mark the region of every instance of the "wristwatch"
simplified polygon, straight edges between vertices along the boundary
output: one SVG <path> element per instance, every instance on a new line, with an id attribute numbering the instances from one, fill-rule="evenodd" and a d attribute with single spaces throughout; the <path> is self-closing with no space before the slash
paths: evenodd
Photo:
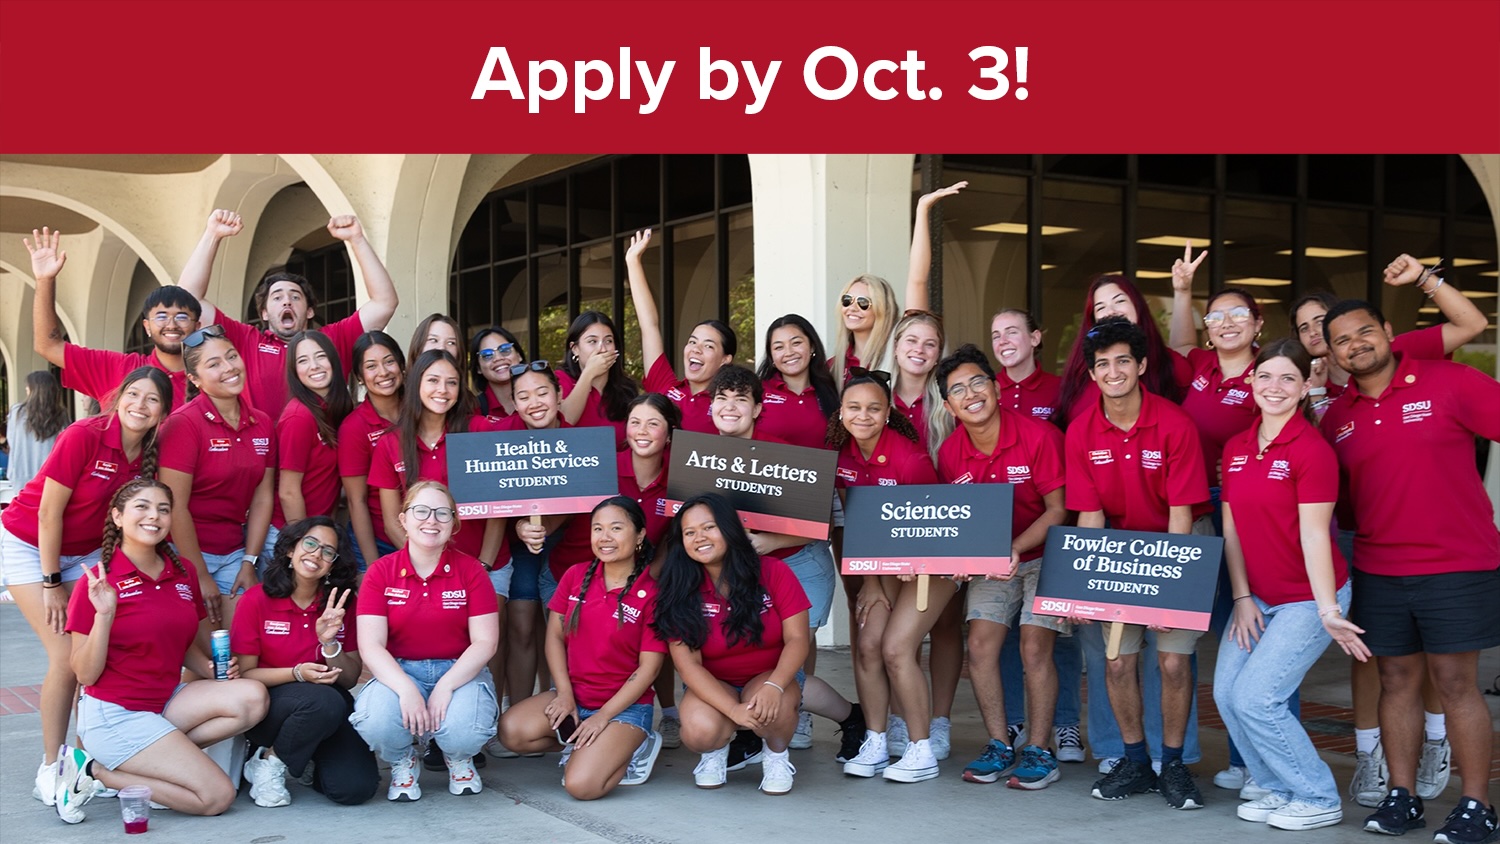
<path id="1" fill-rule="evenodd" d="M 63 582 L 63 578 L 61 572 L 55 573 L 43 573 L 41 582 L 45 588 L 49 586 L 60 586 Z"/>

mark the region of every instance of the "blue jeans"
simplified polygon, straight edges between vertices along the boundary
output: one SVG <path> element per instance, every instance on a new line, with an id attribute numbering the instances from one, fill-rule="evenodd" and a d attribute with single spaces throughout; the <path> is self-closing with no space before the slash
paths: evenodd
<path id="1" fill-rule="evenodd" d="M 493 680 L 486 667 L 475 677 L 454 691 L 443 723 L 433 733 L 419 737 L 424 742 L 434 738 L 449 756 L 468 757 L 478 754 L 486 742 L 496 734 L 498 707 Z M 403 758 L 413 744 L 413 735 L 403 726 L 398 693 L 373 678 L 356 699 L 350 722 L 380 759 L 390 762 Z M 401 660 L 396 662 L 416 684 L 424 699 L 429 697 L 435 685 L 453 665 L 456 660 Z"/>
<path id="2" fill-rule="evenodd" d="M 1322 760 L 1302 724 L 1289 707 L 1287 702 L 1332 640 L 1320 620 L 1315 601 L 1294 602 L 1273 607 L 1256 597 L 1252 598 L 1265 616 L 1266 628 L 1247 653 L 1226 635 L 1221 641 L 1214 681 L 1214 699 L 1230 734 L 1239 747 L 1251 777 L 1259 785 L 1281 795 L 1322 807 L 1338 807 L 1342 799 L 1329 766 Z M 1347 613 L 1352 589 L 1348 582 L 1336 593 L 1340 608 Z"/>
<path id="3" fill-rule="evenodd" d="M 359 572 L 364 574 L 372 560 L 366 560 L 363 555 L 351 524 L 346 526 L 346 532 Z M 396 552 L 397 548 L 393 545 L 377 538 L 376 540 L 377 552 L 380 556 L 385 556 Z"/>
<path id="4" fill-rule="evenodd" d="M 1058 695 L 1054 717 L 1055 726 L 1077 726 L 1080 722 L 1080 709 L 1083 657 L 1077 633 L 1079 627 L 1074 627 L 1074 636 L 1058 636 L 1055 640 L 1053 658 L 1058 674 Z M 1015 724 L 1026 721 L 1026 700 L 1024 680 L 1024 667 L 1020 651 L 1020 631 L 1018 626 L 1012 628 L 1005 641 L 1000 657 L 1002 685 L 1005 695 L 1006 723 Z M 1051 737 L 1040 737 L 1049 742 Z M 1034 741 L 1042 747 L 1047 744 Z"/>
<path id="5" fill-rule="evenodd" d="M 1124 744 L 1110 703 L 1105 680 L 1106 662 L 1103 624 L 1087 624 L 1075 629 L 1074 637 L 1080 639 L 1089 678 L 1088 717 L 1088 744 L 1096 760 L 1124 756 Z M 1139 657 L 1142 672 L 1143 722 L 1148 749 L 1153 759 L 1160 760 L 1162 742 L 1161 677 L 1156 645 L 1156 634 L 1149 630 L 1145 632 L 1145 643 Z M 1186 764 L 1193 764 L 1201 760 L 1198 732 L 1198 710 L 1195 693 L 1185 734 L 1183 759 Z M 1197 678 L 1197 662 L 1195 654 L 1191 660 L 1194 685 Z"/>
<path id="6" fill-rule="evenodd" d="M 800 583 L 811 605 L 809 612 L 809 626 L 815 630 L 827 624 L 836 587 L 839 581 L 838 571 L 832 556 L 830 543 L 826 541 L 812 541 L 784 560 Z"/>

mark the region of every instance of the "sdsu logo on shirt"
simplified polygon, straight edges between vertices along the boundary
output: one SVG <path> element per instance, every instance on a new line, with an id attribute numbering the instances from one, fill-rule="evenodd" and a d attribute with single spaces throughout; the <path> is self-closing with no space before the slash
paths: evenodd
<path id="1" fill-rule="evenodd" d="M 894 486 L 899 485 L 895 479 L 887 478 L 877 478 L 877 486 Z"/>
<path id="2" fill-rule="evenodd" d="M 217 453 L 228 452 L 232 446 L 232 440 L 229 438 L 210 438 L 208 442 L 208 453 Z"/>
<path id="3" fill-rule="evenodd" d="M 1029 465 L 1021 466 L 1007 466 L 1006 469 L 1008 482 L 1014 484 L 1027 482 L 1031 480 L 1032 476 Z"/>
<path id="4" fill-rule="evenodd" d="M 1290 464 L 1288 460 L 1284 459 L 1277 459 L 1273 461 L 1267 475 L 1268 480 L 1287 480 L 1290 476 Z"/>
<path id="5" fill-rule="evenodd" d="M 454 590 L 443 590 L 440 597 L 442 609 L 448 610 L 465 608 L 467 604 L 466 589 L 458 589 Z"/>
<path id="6" fill-rule="evenodd" d="M 191 586 L 186 583 L 176 583 L 175 585 L 178 596 L 183 599 L 190 601 L 194 600 Z"/>
<path id="7" fill-rule="evenodd" d="M 266 437 L 256 437 L 252 439 L 252 444 L 257 456 L 266 456 L 269 452 L 270 442 L 270 438 Z"/>
<path id="8" fill-rule="evenodd" d="M 1432 400 L 1424 400 L 1415 402 L 1406 403 L 1402 405 L 1403 423 L 1420 422 L 1432 415 Z"/>
<path id="9" fill-rule="evenodd" d="M 1030 410 L 1030 414 L 1033 418 L 1045 420 L 1050 418 L 1053 414 L 1054 408 L 1047 406 L 1033 406 Z"/>
<path id="10" fill-rule="evenodd" d="M 1250 396 L 1250 391 L 1237 388 L 1232 388 L 1226 392 L 1225 396 L 1221 401 L 1222 404 L 1236 406 L 1243 405 Z"/>
<path id="11" fill-rule="evenodd" d="M 1157 469 L 1161 468 L 1164 459 L 1162 450 L 1141 449 L 1141 465 L 1143 469 Z"/>
<path id="12" fill-rule="evenodd" d="M 633 624 L 638 622 L 642 613 L 641 609 L 637 607 L 622 603 L 619 606 L 619 611 L 616 618 L 625 623 Z"/>

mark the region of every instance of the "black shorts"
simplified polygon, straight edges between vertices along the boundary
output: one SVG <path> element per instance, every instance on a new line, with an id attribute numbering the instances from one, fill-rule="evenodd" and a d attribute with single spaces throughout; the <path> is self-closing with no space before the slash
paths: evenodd
<path id="1" fill-rule="evenodd" d="M 1382 576 L 1355 570 L 1353 580 L 1350 620 L 1365 630 L 1362 638 L 1375 656 L 1403 656 L 1418 653 L 1463 653 L 1500 645 L 1500 569 L 1483 572 L 1470 571 L 1416 576 Z"/>

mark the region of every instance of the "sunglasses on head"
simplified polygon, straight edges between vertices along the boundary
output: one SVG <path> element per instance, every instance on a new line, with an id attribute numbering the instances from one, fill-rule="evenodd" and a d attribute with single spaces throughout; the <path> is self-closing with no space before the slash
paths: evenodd
<path id="1" fill-rule="evenodd" d="M 482 359 L 489 360 L 498 355 L 504 355 L 509 354 L 515 350 L 517 344 L 511 343 L 503 343 L 494 348 L 484 349 L 479 351 L 478 356 Z"/>
<path id="2" fill-rule="evenodd" d="M 872 305 L 872 300 L 868 297 L 863 296 L 855 297 L 849 294 L 843 294 L 840 300 L 842 307 L 846 308 L 856 303 L 861 311 L 868 311 Z"/>
<path id="3" fill-rule="evenodd" d="M 223 325 L 214 324 L 195 331 L 183 339 L 182 345 L 189 348 L 195 348 L 201 346 L 208 338 L 221 338 L 225 336 Z"/>
<path id="4" fill-rule="evenodd" d="M 518 377 L 529 371 L 542 372 L 550 368 L 550 363 L 545 360 L 535 360 L 528 363 L 517 364 L 510 367 L 510 372 L 513 377 Z"/>

